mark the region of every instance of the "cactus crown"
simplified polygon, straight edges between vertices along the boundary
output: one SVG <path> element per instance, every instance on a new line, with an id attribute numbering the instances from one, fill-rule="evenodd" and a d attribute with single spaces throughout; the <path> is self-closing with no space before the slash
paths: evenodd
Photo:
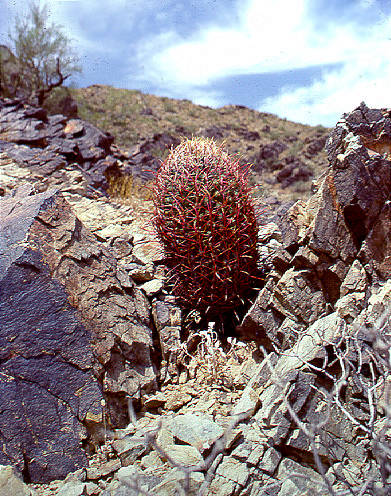
<path id="1" fill-rule="evenodd" d="M 194 138 L 183 141 L 177 148 L 173 149 L 157 173 L 153 189 L 154 215 L 154 227 L 164 247 L 167 265 L 172 269 L 173 292 L 183 306 L 204 311 L 209 315 L 220 314 L 239 305 L 253 285 L 257 258 L 257 230 L 255 214 L 246 177 L 246 170 L 240 166 L 239 161 L 231 158 L 212 139 Z"/>

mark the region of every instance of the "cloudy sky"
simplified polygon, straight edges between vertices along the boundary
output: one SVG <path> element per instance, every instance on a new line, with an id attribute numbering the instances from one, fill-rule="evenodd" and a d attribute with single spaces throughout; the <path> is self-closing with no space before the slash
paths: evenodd
<path id="1" fill-rule="evenodd" d="M 80 56 L 84 72 L 74 82 L 79 86 L 101 83 L 176 98 L 186 98 L 196 103 L 217 107 L 228 104 L 242 104 L 261 111 L 270 112 L 294 121 L 316 125 L 333 126 L 344 111 L 348 112 L 364 100 L 370 107 L 391 107 L 391 0 L 109 0 L 47 0 L 51 21 L 61 24 Z M 6 43 L 6 35 L 16 14 L 23 14 L 27 0 L 0 0 L 0 43 Z"/>

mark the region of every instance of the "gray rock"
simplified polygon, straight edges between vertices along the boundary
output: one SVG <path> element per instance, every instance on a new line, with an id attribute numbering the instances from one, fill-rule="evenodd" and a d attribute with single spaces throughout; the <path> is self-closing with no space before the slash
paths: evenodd
<path id="1" fill-rule="evenodd" d="M 365 304 L 366 296 L 364 292 L 354 292 L 341 297 L 337 302 L 335 306 L 336 311 L 338 316 L 344 319 L 349 323 L 352 323 L 355 318 L 359 315 Z"/>
<path id="2" fill-rule="evenodd" d="M 139 287 L 145 292 L 148 297 L 150 297 L 159 293 L 163 287 L 164 283 L 164 281 L 159 279 L 153 279 L 151 280 L 146 282 Z"/>
<path id="3" fill-rule="evenodd" d="M 46 111 L 15 100 L 5 103 L 1 98 L 0 103 L 0 140 L 5 139 L 2 149 L 7 155 L 21 165 L 46 178 L 56 174 L 64 168 L 68 162 L 78 163 L 83 179 L 88 182 L 88 186 L 83 193 L 91 194 L 98 190 L 103 194 L 108 187 L 105 171 L 110 170 L 120 176 L 120 168 L 115 160 L 110 154 L 110 147 L 113 141 L 113 137 L 104 133 L 89 123 L 78 119 L 69 120 L 65 117 L 60 115 L 48 117 Z"/>
<path id="4" fill-rule="evenodd" d="M 151 472 L 142 471 L 137 465 L 131 465 L 122 468 L 116 473 L 113 480 L 101 494 L 101 496 L 138 496 L 144 493 L 151 494 L 153 488 L 159 484 L 162 480 L 162 477 Z"/>
<path id="5" fill-rule="evenodd" d="M 152 303 L 152 313 L 155 325 L 159 334 L 159 338 L 163 357 L 161 376 L 167 381 L 172 377 L 179 376 L 178 365 L 178 358 L 181 354 L 181 343 L 180 339 L 181 319 L 181 309 L 167 297 L 166 300 L 157 300 Z"/>
<path id="6" fill-rule="evenodd" d="M 194 414 L 189 413 L 182 415 L 176 415 L 166 424 L 166 428 L 178 439 L 183 442 L 195 447 L 202 453 L 206 450 L 219 438 L 223 435 L 224 429 L 214 422 L 209 415 L 196 413 Z"/>
<path id="7" fill-rule="evenodd" d="M 34 496 L 35 492 L 34 492 L 25 484 L 23 482 L 16 473 L 13 467 L 4 465 L 0 465 L 0 496 Z"/>
<path id="8" fill-rule="evenodd" d="M 340 296 L 342 297 L 349 293 L 358 292 L 365 292 L 368 284 L 367 276 L 365 271 L 359 260 L 355 260 L 351 266 L 342 283 L 340 289 Z"/>
<path id="9" fill-rule="evenodd" d="M 160 484 L 154 487 L 151 494 L 158 496 L 174 496 L 183 492 L 188 496 L 196 496 L 199 494 L 199 490 L 204 480 L 204 475 L 200 472 L 191 472 L 188 476 L 180 470 L 172 470 L 163 480 Z"/>
<path id="10" fill-rule="evenodd" d="M 282 455 L 277 451 L 273 448 L 268 448 L 270 449 L 267 449 L 262 458 L 261 465 L 260 463 L 260 468 L 267 473 L 271 475 L 273 475 L 275 472 L 282 457 Z"/>
<path id="11" fill-rule="evenodd" d="M 71 480 L 61 485 L 56 493 L 57 496 L 81 496 L 85 495 L 86 483 L 75 480 Z"/>
<path id="12" fill-rule="evenodd" d="M 121 468 L 121 461 L 118 459 L 114 459 L 106 462 L 100 465 L 96 466 L 91 466 L 86 469 L 86 473 L 87 479 L 92 480 L 97 480 L 115 472 Z"/>
<path id="13" fill-rule="evenodd" d="M 290 269 L 281 277 L 276 286 L 272 298 L 272 302 L 275 308 L 285 315 L 300 323 L 312 323 L 326 312 L 326 302 L 322 291 L 320 285 L 313 276 L 310 271 L 306 270 L 295 271 L 294 269 Z"/>
<path id="14" fill-rule="evenodd" d="M 383 280 L 388 280 L 391 276 L 391 243 L 388 234 L 391 228 L 391 201 L 387 201 L 368 235 L 364 241 L 358 256 L 367 270 L 378 275 Z"/>
<path id="15" fill-rule="evenodd" d="M 273 343 L 280 344 L 278 337 L 278 329 L 283 320 L 283 316 L 271 306 L 271 299 L 272 293 L 266 285 L 259 293 L 254 303 L 248 311 L 240 325 L 237 328 L 237 332 L 246 340 L 254 338 L 266 348 L 266 349 L 271 351 L 273 348 Z"/>
<path id="16" fill-rule="evenodd" d="M 225 456 L 217 468 L 215 477 L 213 479 L 208 490 L 213 494 L 219 496 L 230 496 L 244 487 L 248 482 L 250 473 L 245 463 L 243 463 L 233 457 Z"/>
<path id="17" fill-rule="evenodd" d="M 182 445 L 174 445 L 176 444 L 167 446 L 167 456 L 167 460 L 170 465 L 174 467 L 197 467 L 197 470 L 204 470 L 204 460 L 200 453 L 197 449 L 192 446 Z M 165 456 L 159 455 L 164 459 L 166 458 Z"/>
<path id="18" fill-rule="evenodd" d="M 241 434 L 238 446 L 232 451 L 231 456 L 240 461 L 256 467 L 261 459 L 264 452 L 267 448 L 267 443 L 268 439 L 267 434 L 263 434 L 260 430 L 256 422 L 250 420 L 250 424 L 241 424 Z"/>
<path id="19" fill-rule="evenodd" d="M 123 466 L 127 466 L 132 464 L 145 453 L 148 451 L 148 446 L 145 438 L 137 436 L 129 435 L 117 440 L 114 440 L 112 445 L 114 450 L 120 458 Z"/>
<path id="20" fill-rule="evenodd" d="M 320 474 L 310 468 L 304 467 L 301 465 L 288 458 L 284 458 L 281 462 L 278 469 L 277 478 L 282 481 L 282 485 L 278 495 L 281 496 L 301 496 L 306 493 L 315 496 L 327 496 L 330 494 Z M 333 483 L 333 479 L 329 482 Z"/>

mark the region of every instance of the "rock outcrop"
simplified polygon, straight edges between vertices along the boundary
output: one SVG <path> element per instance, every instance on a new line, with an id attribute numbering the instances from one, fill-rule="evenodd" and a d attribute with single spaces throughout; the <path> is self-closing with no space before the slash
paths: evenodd
<path id="1" fill-rule="evenodd" d="M 47 182 L 36 196 L 24 188 L 3 200 L 2 272 L 0 284 L 2 317 L 0 368 L 0 431 L 3 447 L 0 464 L 14 464 L 29 482 L 63 478 L 67 470 L 74 471 L 64 479 L 43 487 L 29 486 L 41 496 L 60 494 L 119 496 L 143 493 L 175 495 L 179 484 L 189 494 L 229 496 L 354 494 L 387 496 L 391 481 L 390 440 L 390 363 L 391 247 L 389 239 L 391 178 L 391 111 L 369 109 L 364 104 L 341 119 L 327 141 L 329 167 L 314 185 L 314 194 L 306 201 L 300 201 L 281 209 L 259 227 L 259 267 L 267 274 L 261 290 L 236 329 L 236 335 L 219 339 L 211 321 L 207 329 L 200 328 L 197 312 L 182 312 L 163 286 L 165 272 L 159 247 L 133 217 L 138 213 L 104 198 L 88 198 L 65 185 L 62 193 L 47 190 Z M 14 172 L 12 190 L 23 180 L 22 167 L 11 160 L 2 167 Z M 86 455 L 78 443 L 95 439 L 105 442 Z M 317 153 L 322 143 L 308 142 L 308 154 Z M 102 418 L 111 425 L 102 438 Z M 61 452 L 54 450 L 60 432 Z M 24 398 L 36 397 L 27 405 Z"/>
<path id="2" fill-rule="evenodd" d="M 86 186 L 83 193 L 89 195 L 104 194 L 108 187 L 107 178 L 110 170 L 118 174 L 120 167 L 115 159 L 111 154 L 110 148 L 114 138 L 81 119 L 69 119 L 63 115 L 48 115 L 44 109 L 31 106 L 16 100 L 0 99 L 0 151 L 23 168 L 28 168 L 36 177 L 29 179 L 39 183 L 42 191 L 49 185 L 54 186 L 69 183 L 70 188 L 75 187 L 75 183 L 85 182 Z M 74 172 L 78 173 L 79 178 L 75 178 Z M 67 176 L 71 171 L 71 177 Z"/>
<path id="3" fill-rule="evenodd" d="M 51 190 L 30 196 L 30 185 L 17 189 L 15 195 L 0 200 L 0 336 L 1 341 L 0 424 L 3 446 L 0 456 L 0 463 L 12 462 L 32 481 L 45 481 L 65 476 L 68 472 L 86 464 L 86 455 L 80 444 L 92 435 L 98 436 L 104 422 L 103 415 L 112 426 L 124 426 L 129 421 L 127 401 L 155 387 L 155 373 L 151 358 L 152 334 L 148 304 L 129 276 L 118 268 L 115 258 L 80 222 L 60 193 Z"/>

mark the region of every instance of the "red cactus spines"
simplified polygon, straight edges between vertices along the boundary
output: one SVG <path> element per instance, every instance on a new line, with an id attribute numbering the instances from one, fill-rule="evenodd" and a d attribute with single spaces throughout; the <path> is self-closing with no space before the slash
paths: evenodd
<path id="1" fill-rule="evenodd" d="M 153 189 L 154 213 L 154 227 L 164 247 L 167 265 L 171 268 L 171 277 L 173 284 L 173 291 L 183 306 L 205 311 L 210 314 L 219 314 L 236 307 L 253 287 L 256 270 L 257 252 L 256 246 L 257 230 L 254 208 L 246 178 L 247 169 L 243 169 L 237 160 L 231 158 L 212 139 L 194 138 L 184 141 L 172 151 L 157 173 Z"/>

